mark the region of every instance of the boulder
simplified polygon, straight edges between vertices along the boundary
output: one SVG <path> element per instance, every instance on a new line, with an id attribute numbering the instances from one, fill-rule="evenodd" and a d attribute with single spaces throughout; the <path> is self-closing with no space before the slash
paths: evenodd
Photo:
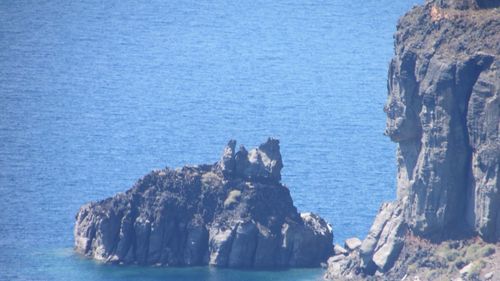
<path id="1" fill-rule="evenodd" d="M 353 237 L 354 238 L 350 238 L 346 239 L 344 244 L 345 248 L 349 251 L 353 251 L 358 249 L 361 246 L 362 242 L 359 238 Z"/>
<path id="2" fill-rule="evenodd" d="M 385 272 L 394 264 L 404 244 L 404 239 L 406 231 L 406 226 L 403 219 L 401 206 L 395 203 L 384 203 L 381 208 L 367 236 L 363 242 L 360 248 L 361 267 L 365 273 L 372 274 L 377 271 L 380 272 Z"/>
<path id="3" fill-rule="evenodd" d="M 337 244 L 335 244 L 333 249 L 334 255 L 347 255 L 349 252 L 343 247 Z"/>

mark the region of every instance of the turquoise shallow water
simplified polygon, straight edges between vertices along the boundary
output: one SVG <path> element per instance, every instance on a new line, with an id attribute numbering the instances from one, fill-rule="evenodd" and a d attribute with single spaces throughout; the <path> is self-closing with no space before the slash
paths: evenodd
<path id="1" fill-rule="evenodd" d="M 75 257 L 71 248 L 48 251 L 36 252 L 31 253 L 37 261 L 38 269 L 35 276 L 28 278 L 28 280 L 36 279 L 53 280 L 107 280 L 111 281 L 126 280 L 138 280 L 145 281 L 168 280 L 199 281 L 199 280 L 214 281 L 232 281 L 236 280 L 247 281 L 259 280 L 266 281 L 275 281 L 295 280 L 299 281 L 322 280 L 322 274 L 321 270 L 315 269 L 294 269 L 279 271 L 249 271 L 243 270 L 221 269 L 206 267 L 176 268 L 157 268 L 133 266 L 114 266 L 101 264 L 88 260 Z M 28 275 L 22 273 L 17 275 L 12 275 L 6 279 L 26 278 Z"/>
<path id="2" fill-rule="evenodd" d="M 154 168 L 216 162 L 227 140 L 233 138 L 248 146 L 255 146 L 270 136 L 281 138 L 284 161 L 283 180 L 289 187 L 296 205 L 301 211 L 315 211 L 332 223 L 337 242 L 351 236 L 364 237 L 381 202 L 394 198 L 395 172 L 394 146 L 383 134 L 385 118 L 382 108 L 385 101 L 387 64 L 392 54 L 392 37 L 397 19 L 414 1 L 268 1 L 151 1 L 125 1 L 0 1 L 0 280 L 315 280 L 321 276 L 321 269 L 272 272 L 256 272 L 202 268 L 180 269 L 125 268 L 101 265 L 75 256 L 71 252 L 74 215 L 81 204 L 110 196 L 131 186 L 136 179 Z"/>

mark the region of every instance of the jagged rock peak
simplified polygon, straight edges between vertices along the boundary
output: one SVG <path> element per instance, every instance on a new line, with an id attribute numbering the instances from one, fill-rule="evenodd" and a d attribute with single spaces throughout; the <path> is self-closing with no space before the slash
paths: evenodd
<path id="1" fill-rule="evenodd" d="M 500 7 L 500 0 L 427 0 L 427 4 L 428 3 L 434 4 L 441 8 L 451 8 L 463 10 L 468 9 L 478 9 L 493 8 Z"/>
<path id="2" fill-rule="evenodd" d="M 225 148 L 221 159 L 218 163 L 218 166 L 223 175 L 227 177 L 237 177 L 250 180 L 274 182 L 280 182 L 281 178 L 281 170 L 283 166 L 280 150 L 279 140 L 272 138 L 268 138 L 268 140 L 257 148 L 247 151 L 245 147 L 241 145 L 238 152 L 235 152 L 236 142 L 235 140 L 230 140 Z"/>

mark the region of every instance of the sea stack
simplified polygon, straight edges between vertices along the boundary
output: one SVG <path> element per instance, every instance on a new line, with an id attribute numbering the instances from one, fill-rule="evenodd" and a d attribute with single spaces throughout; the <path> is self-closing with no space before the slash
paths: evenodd
<path id="1" fill-rule="evenodd" d="M 188 166 L 173 170 L 168 168 L 151 172 L 138 181 L 131 189 L 104 200 L 83 205 L 76 216 L 74 232 L 76 252 L 91 258 L 108 263 L 171 266 L 211 265 L 220 267 L 251 268 L 317 267 L 331 255 L 333 235 L 331 226 L 318 216 L 311 213 L 298 213 L 294 205 L 288 188 L 280 183 L 283 164 L 278 140 L 271 138 L 257 148 L 248 151 L 242 146 L 236 151 L 236 141 L 231 140 L 225 148 L 220 161 L 211 165 Z"/>
<path id="2" fill-rule="evenodd" d="M 500 0 L 431 0 L 420 6 L 416 6 L 399 21 L 395 38 L 395 55 L 389 66 L 388 81 L 389 96 L 385 109 L 387 117 L 386 135 L 397 144 L 397 201 L 383 204 L 362 246 L 348 255 L 330 259 L 327 278 L 337 280 L 418 280 L 476 280 L 483 279 L 500 280 L 500 259 L 489 259 L 495 254 L 500 237 L 500 136 Z"/>

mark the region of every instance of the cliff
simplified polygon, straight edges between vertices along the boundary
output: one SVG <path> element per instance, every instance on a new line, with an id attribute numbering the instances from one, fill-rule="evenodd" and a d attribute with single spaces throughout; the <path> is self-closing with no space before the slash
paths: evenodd
<path id="1" fill-rule="evenodd" d="M 288 188 L 280 183 L 282 162 L 278 140 L 270 139 L 258 148 L 248 151 L 242 146 L 239 151 L 235 151 L 236 141 L 230 141 L 220 161 L 214 164 L 153 171 L 141 179 L 129 190 L 104 200 L 87 204 L 81 207 L 76 217 L 74 232 L 76 252 L 91 258 L 109 263 L 174 266 L 208 264 L 221 267 L 240 267 L 244 268 L 265 267 L 306 267 L 319 266 L 331 254 L 333 235 L 330 227 L 322 218 L 310 213 L 299 214 L 293 204 Z"/>
<path id="2" fill-rule="evenodd" d="M 425 267 L 420 264 L 413 264 L 415 272 L 410 272 L 410 259 L 421 251 L 433 256 L 438 248 L 453 241 L 460 244 L 454 250 L 467 251 L 469 246 L 500 243 L 500 185 L 499 181 L 500 143 L 499 133 L 500 121 L 500 0 L 433 0 L 414 8 L 399 20 L 395 37 L 395 55 L 390 64 L 388 76 L 388 99 L 385 109 L 387 116 L 386 135 L 397 144 L 397 200 L 383 205 L 362 245 L 348 255 L 338 255 L 330 260 L 326 278 L 342 280 L 370 278 L 378 280 L 399 280 L 405 276 L 418 276 L 418 267 Z M 468 264 L 460 264 L 455 267 L 448 266 L 450 261 L 443 261 L 443 267 L 447 267 L 450 276 L 463 269 Z M 435 280 L 442 277 L 436 275 L 427 280 Z M 434 264 L 431 268 L 441 266 Z"/>

